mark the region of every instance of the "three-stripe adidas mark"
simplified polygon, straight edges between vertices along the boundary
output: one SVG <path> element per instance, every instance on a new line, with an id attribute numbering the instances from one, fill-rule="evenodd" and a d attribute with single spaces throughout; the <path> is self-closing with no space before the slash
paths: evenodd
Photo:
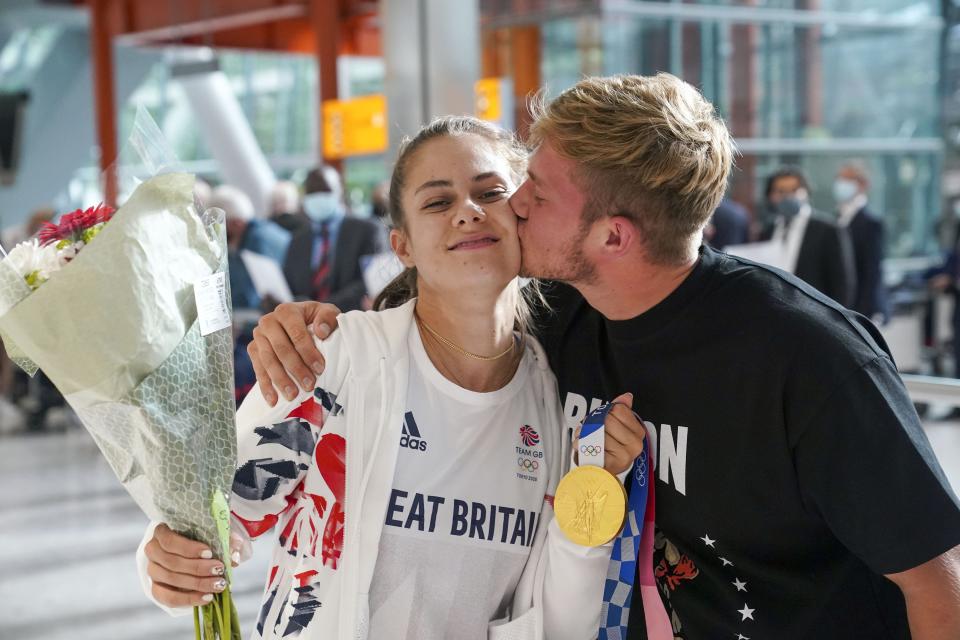
<path id="1" fill-rule="evenodd" d="M 426 451 L 427 447 L 427 443 L 421 434 L 412 412 L 406 412 L 403 424 L 400 445 L 413 450 Z"/>

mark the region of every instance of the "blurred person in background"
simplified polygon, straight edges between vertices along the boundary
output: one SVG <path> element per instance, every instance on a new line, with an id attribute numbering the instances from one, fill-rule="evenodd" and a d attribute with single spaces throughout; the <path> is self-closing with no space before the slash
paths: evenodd
<path id="1" fill-rule="evenodd" d="M 33 431 L 43 431 L 47 425 L 47 416 L 51 409 L 66 406 L 62 396 L 41 370 L 32 378 L 10 361 L 4 350 L 0 346 L 0 392 L 7 397 L 23 412 L 28 430 Z M 35 211 L 24 224 L 11 230 L 3 240 L 3 246 L 8 251 L 18 244 L 34 237 L 46 223 L 52 222 L 56 216 L 56 211 L 48 206 Z"/>
<path id="2" fill-rule="evenodd" d="M 929 287 L 933 293 L 945 294 L 953 297 L 952 330 L 952 338 L 951 343 L 955 378 L 960 378 L 960 305 L 958 301 L 960 297 L 960 224 L 953 230 L 953 239 L 947 250 L 941 266 L 928 270 L 925 274 Z M 935 296 L 928 302 L 927 321 L 929 325 L 927 329 L 927 339 L 929 343 L 933 343 L 938 332 L 935 326 L 936 318 L 935 306 L 943 302 Z M 960 417 L 960 408 L 955 408 L 948 417 Z M 952 206 L 956 209 L 960 209 L 960 201 L 956 201 Z"/>
<path id="3" fill-rule="evenodd" d="M 798 168 L 786 167 L 778 170 L 768 178 L 765 190 L 766 204 L 773 217 L 771 225 L 764 234 L 765 238 L 781 243 L 785 254 L 783 261 L 784 268 L 828 296 L 845 306 L 852 304 L 856 284 L 851 244 L 846 230 L 839 227 L 826 215 L 813 209 L 809 201 L 809 188 L 807 179 Z"/>
<path id="4" fill-rule="evenodd" d="M 13 404 L 12 399 L 14 372 L 15 366 L 7 355 L 2 343 L 0 343 L 0 436 L 21 429 L 24 419 L 23 412 Z"/>
<path id="5" fill-rule="evenodd" d="M 252 339 L 252 330 L 260 311 L 270 311 L 280 302 L 268 297 L 262 299 L 255 286 L 242 252 L 247 251 L 264 256 L 276 263 L 278 270 L 282 267 L 291 238 L 290 233 L 272 221 L 256 218 L 254 205 L 248 196 L 238 188 L 228 185 L 222 185 L 214 189 L 209 199 L 208 206 L 221 208 L 225 211 L 231 298 L 234 311 L 242 312 L 234 317 L 234 356 L 235 398 L 238 403 L 242 401 L 254 384 L 255 376 L 246 347 Z"/>
<path id="6" fill-rule="evenodd" d="M 271 203 L 270 220 L 282 227 L 292 234 L 308 224 L 310 220 L 301 212 L 301 199 L 299 187 L 293 181 L 283 180 L 275 183 L 271 193 Z"/>
<path id="7" fill-rule="evenodd" d="M 27 240 L 35 236 L 42 227 L 44 223 L 52 222 L 56 214 L 55 210 L 51 208 L 45 207 L 35 211 L 22 225 L 7 230 L 2 239 L 2 244 L 5 250 L 9 252 L 18 244 Z"/>
<path id="8" fill-rule="evenodd" d="M 322 165 L 308 172 L 304 185 L 303 210 L 310 223 L 294 232 L 284 266 L 284 272 L 292 293 L 297 299 L 331 302 L 344 311 L 362 309 L 366 292 L 360 258 L 385 251 L 384 236 L 381 225 L 371 220 L 348 216 L 343 199 L 343 188 L 339 173 L 330 165 Z"/>
<path id="9" fill-rule="evenodd" d="M 832 189 L 838 212 L 837 223 L 841 229 L 847 229 L 852 247 L 856 280 L 853 301 L 850 308 L 881 324 L 885 324 L 889 319 L 890 313 L 882 269 L 884 254 L 885 227 L 881 217 L 868 208 L 869 175 L 862 163 L 850 162 L 843 165 L 838 172 Z"/>
<path id="10" fill-rule="evenodd" d="M 726 246 L 743 244 L 749 241 L 749 217 L 745 208 L 740 204 L 725 196 L 714 212 L 705 230 L 704 236 L 705 240 L 711 247 L 722 251 Z"/>
<path id="11" fill-rule="evenodd" d="M 249 251 L 270 258 L 279 266 L 283 265 L 291 239 L 289 232 L 273 222 L 256 218 L 254 207 L 249 197 L 238 188 L 228 185 L 222 185 L 214 189 L 208 206 L 222 208 L 226 216 L 226 227 L 229 257 L 229 266 L 232 300 L 235 309 L 260 309 L 261 301 L 245 264 L 241 256 L 241 251 Z"/>
<path id="12" fill-rule="evenodd" d="M 380 221 L 385 225 L 389 225 L 389 184 L 386 180 L 374 186 L 371 196 L 371 218 Z"/>

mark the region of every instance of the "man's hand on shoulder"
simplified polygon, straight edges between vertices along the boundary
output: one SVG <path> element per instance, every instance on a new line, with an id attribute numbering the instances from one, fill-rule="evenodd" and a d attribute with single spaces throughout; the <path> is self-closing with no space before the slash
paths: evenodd
<path id="1" fill-rule="evenodd" d="M 247 348 L 263 398 L 273 407 L 278 401 L 278 389 L 289 401 L 296 397 L 298 384 L 305 391 L 313 390 L 317 376 L 323 372 L 325 364 L 323 357 L 316 348 L 313 337 L 326 338 L 335 330 L 340 310 L 334 305 L 310 301 L 306 302 L 280 304 L 273 312 L 263 316 L 253 332 L 253 340 Z"/>

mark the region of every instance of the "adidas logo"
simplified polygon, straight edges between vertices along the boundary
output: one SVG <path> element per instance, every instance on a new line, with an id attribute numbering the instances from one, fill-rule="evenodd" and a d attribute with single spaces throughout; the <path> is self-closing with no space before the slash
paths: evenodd
<path id="1" fill-rule="evenodd" d="M 427 442 L 422 437 L 412 412 L 408 412 L 405 414 L 400 443 L 401 447 L 405 447 L 414 450 L 427 451 Z"/>

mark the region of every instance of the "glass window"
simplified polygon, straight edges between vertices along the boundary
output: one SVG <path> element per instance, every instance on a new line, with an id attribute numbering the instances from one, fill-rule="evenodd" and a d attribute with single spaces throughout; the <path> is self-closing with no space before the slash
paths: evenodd
<path id="1" fill-rule="evenodd" d="M 939 74 L 940 30 L 931 27 L 930 18 L 937 19 L 929 3 L 890 0 L 878 4 L 838 0 L 821 2 L 820 11 L 862 12 L 867 9 L 906 17 L 903 26 L 865 27 L 847 23 L 778 22 L 764 17 L 764 10 L 794 9 L 807 3 L 764 1 L 748 18 L 726 19 L 724 12 L 738 2 L 696 3 L 718 5 L 710 16 L 689 20 L 691 3 L 673 3 L 677 18 L 661 11 L 650 16 L 622 9 L 592 16 L 549 20 L 542 26 L 543 80 L 553 95 L 590 73 L 599 48 L 602 74 L 672 72 L 698 87 L 726 120 L 741 149 L 732 195 L 753 210 L 756 220 L 764 216 L 762 190 L 765 177 L 781 164 L 796 164 L 809 173 L 815 206 L 829 212 L 834 208 L 829 188 L 842 161 L 856 158 L 870 166 L 874 180 L 870 195 L 873 206 L 888 222 L 888 253 L 893 257 L 934 253 L 937 249 L 932 230 L 939 211 L 940 168 L 943 155 L 939 119 Z M 911 16 L 928 19 L 920 27 L 909 26 Z M 587 34 L 600 34 L 598 42 Z"/>
<path id="2" fill-rule="evenodd" d="M 41 27 L 19 29 L 12 34 L 0 48 L 0 91 L 15 91 L 23 89 L 29 85 L 33 77 L 52 49 L 63 30 L 57 26 L 45 26 Z"/>
<path id="3" fill-rule="evenodd" d="M 935 0 L 686 0 L 682 4 L 703 5 L 712 5 L 734 7 L 748 7 L 756 9 L 781 9 L 838 12 L 857 12 L 863 14 L 869 13 L 881 15 L 898 14 L 907 19 L 940 14 L 940 3 Z M 628 0 L 628 4 L 681 4 L 673 0 Z"/>
<path id="4" fill-rule="evenodd" d="M 556 20 L 545 23 L 541 30 L 542 45 L 545 54 L 542 58 L 541 74 L 543 83 L 549 94 L 554 94 L 572 85 L 585 75 L 595 75 L 601 73 L 604 47 L 600 32 L 600 21 L 594 16 L 574 19 Z"/>

